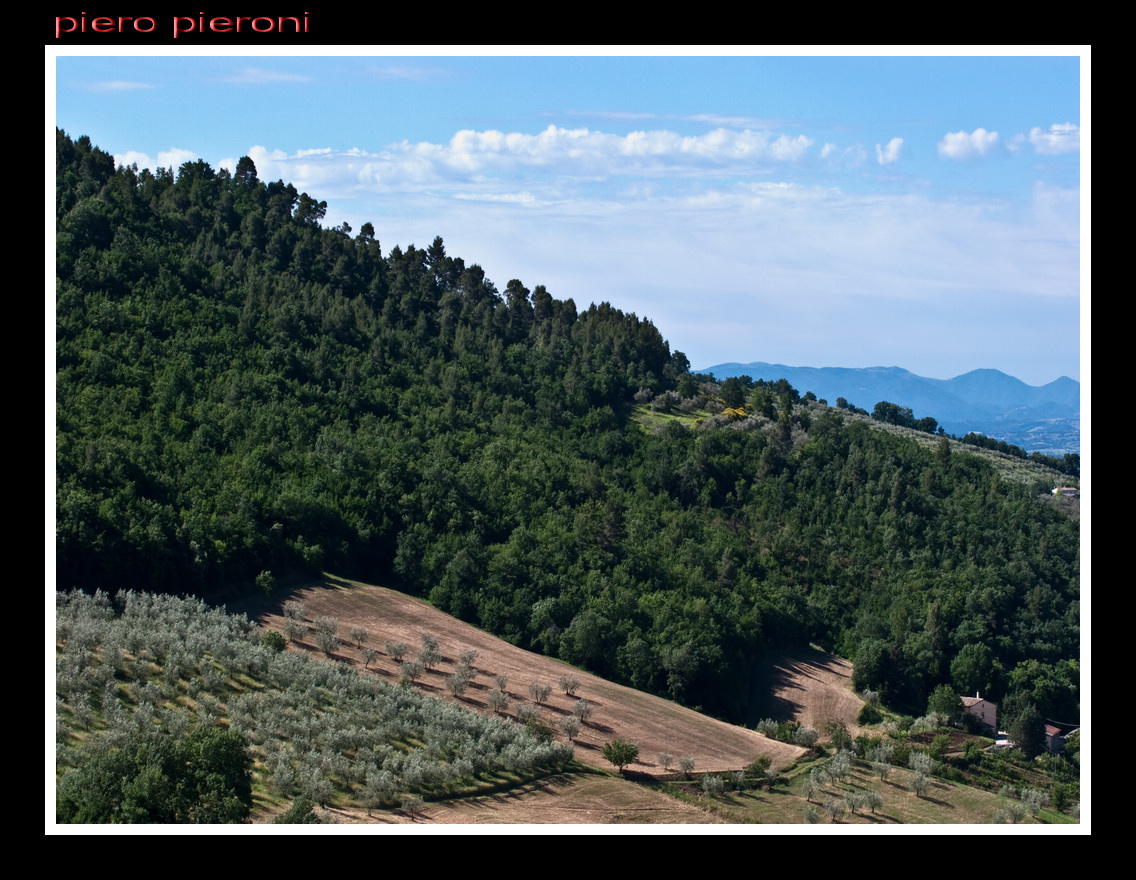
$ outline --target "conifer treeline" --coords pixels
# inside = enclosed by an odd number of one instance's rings
[[[382,252],[373,228],[321,227],[326,205],[282,182],[264,183],[246,158],[232,175],[199,162],[154,172],[115,167],[110,155],[58,133],[58,586],[204,593],[302,567],[400,583],[447,610],[514,642],[737,719],[745,709],[749,664],[763,649],[807,637],[850,655],[876,658],[872,681],[900,701],[917,704],[934,685],[958,679],[997,695],[1013,691],[1076,710],[1077,527],[972,456],[927,451],[913,442],[849,423],[787,389],[761,389],[754,415],[735,423],[647,434],[626,419],[633,395],[690,394],[699,381],[651,323],[602,303],[585,309],[514,279],[499,293],[479,267],[447,254],[441,241]],[[963,655],[974,644],[986,645],[990,656]]]

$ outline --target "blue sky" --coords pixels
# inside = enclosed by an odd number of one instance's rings
[[[1036,385],[1080,373],[1082,285],[1081,174],[1088,166],[1088,87],[1079,57],[641,57],[624,55],[577,57],[179,55],[49,55],[47,73],[55,75],[55,123],[73,136],[84,134],[122,161],[174,167],[196,157],[230,169],[242,155],[252,155],[262,179],[284,179],[328,204],[327,224],[372,222],[385,250],[442,236],[450,254],[481,264],[500,290],[513,277],[584,306],[603,300],[650,318],[695,367],[757,360],[809,366],[899,366],[940,379],[991,366]]]

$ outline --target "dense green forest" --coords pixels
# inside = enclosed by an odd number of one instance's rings
[[[448,254],[440,237],[427,247],[382,247],[373,227],[321,227],[327,205],[280,181],[266,184],[246,157],[233,174],[199,161],[156,171],[122,168],[88,141],[57,133],[57,587],[217,595],[252,587],[257,574],[328,570],[421,593],[440,608],[514,642],[733,720],[745,718],[752,664],[769,648],[809,639],[856,660],[858,685],[877,687],[892,704],[922,711],[933,687],[945,683],[1067,720],[1078,716],[1078,527],[1038,496],[1054,484],[1010,485],[989,464],[941,439],[934,449],[846,417],[781,382],[725,387],[696,374],[649,321],[605,303],[584,308],[513,279],[499,292],[480,267]],[[675,422],[649,432],[629,418],[635,401],[720,410],[694,428]]]

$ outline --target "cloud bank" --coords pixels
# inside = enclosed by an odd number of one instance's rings
[[[716,129],[696,136],[642,130],[621,135],[552,125],[537,133],[461,130],[442,143],[402,141],[377,150],[318,147],[286,151],[259,145],[248,149],[262,180],[285,179],[329,202],[328,224],[373,222],[385,249],[444,237],[449,252],[477,260],[498,285],[513,277],[584,304],[607,299],[655,320],[663,333],[697,363],[714,363],[748,350],[754,359],[805,364],[814,360],[819,338],[833,365],[899,364],[924,375],[951,375],[977,366],[996,366],[1037,382],[1055,379],[991,360],[1026,315],[1034,316],[1014,349],[1035,347],[1040,366],[1054,362],[1054,342],[1076,326],[1079,289],[1078,191],[1038,184],[1020,204],[998,197],[934,198],[925,191],[896,189],[908,176],[891,174],[883,190],[862,185],[871,166],[865,146],[825,143],[761,131]],[[998,133],[981,129],[948,134],[939,144],[940,156],[958,160],[986,155],[1000,143]],[[1057,154],[1075,149],[1076,126],[1055,126],[1032,135],[1034,151]],[[894,168],[904,154],[905,140],[897,137],[876,145],[876,164]],[[174,168],[197,155],[173,148],[158,154],[158,164]],[[141,153],[127,153],[117,160],[150,164]],[[840,169],[843,176],[817,178],[818,169]],[[865,364],[863,351],[880,351]],[[218,163],[232,171],[236,158]]]

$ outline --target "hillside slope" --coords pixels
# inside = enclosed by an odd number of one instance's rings
[[[396,590],[334,578],[295,589],[269,602],[243,605],[237,609],[256,616],[267,626],[284,631],[283,601],[302,601],[309,619],[329,616],[338,620],[343,634],[360,625],[369,631],[367,644],[380,651],[380,657],[366,670],[388,682],[400,679],[399,664],[382,649],[388,639],[410,645],[409,658],[416,655],[423,632],[437,637],[443,659],[414,684],[425,693],[488,713],[487,694],[496,687],[494,677],[505,674],[512,707],[502,714],[515,717],[518,703],[533,702],[527,688],[535,681],[552,686],[551,696],[540,706],[542,720],[558,733],[558,720],[570,715],[577,700],[586,699],[595,712],[582,726],[574,745],[576,760],[610,771],[600,751],[604,743],[618,738],[640,744],[640,759],[628,769],[652,775],[672,776],[658,764],[658,754],[694,755],[697,771],[714,772],[741,769],[763,754],[771,758],[774,767],[786,766],[805,752],[801,748],[771,740],[751,730],[722,722],[667,700],[614,683],[558,661],[519,648],[440,611],[426,603]],[[445,681],[459,663],[459,654],[470,650],[479,652],[474,664],[479,673],[461,699],[448,694]],[[333,656],[363,670],[364,660],[357,645],[342,644]],[[578,678],[579,686],[570,697],[557,684],[563,675]],[[310,635],[293,647],[318,654]]]
[[[57,589],[162,591],[226,599],[296,573],[330,570],[364,582],[391,584],[507,641],[614,681],[737,721],[748,715],[754,659],[808,641],[856,661],[857,686],[878,688],[886,704],[919,715],[935,687],[947,685],[1062,718],[1075,718],[1079,699],[1078,526],[1038,497],[1053,484],[1036,478],[1014,485],[986,462],[944,443],[930,446],[811,407],[787,381],[746,387],[702,381],[648,320],[603,303],[583,307],[512,278],[499,291],[479,267],[447,252],[440,236],[425,248],[381,245],[374,226],[323,228],[325,204],[283,181],[261,182],[252,161],[242,160],[235,175],[192,161],[175,170],[120,168],[88,140],[57,133]],[[714,411],[700,423],[643,431],[629,417],[636,402],[666,412]]]

